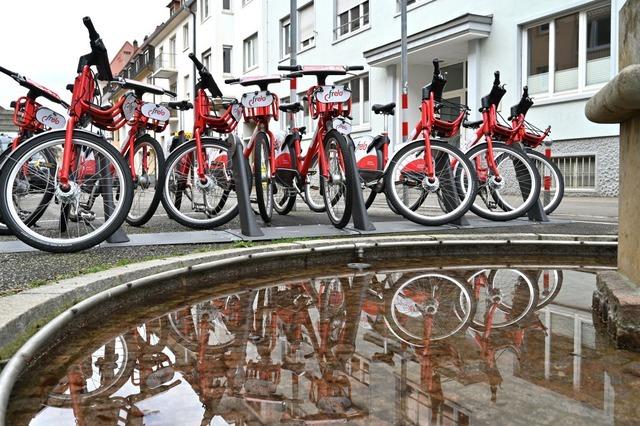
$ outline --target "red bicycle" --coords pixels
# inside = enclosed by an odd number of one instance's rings
[[[68,109],[68,104],[61,99],[56,93],[37,83],[17,73],[0,66],[0,71],[12,78],[19,84],[28,89],[27,95],[12,102],[10,107],[14,109],[13,122],[18,128],[18,134],[12,141],[9,147],[0,153],[0,167],[4,164],[7,157],[23,142],[35,135],[51,130],[64,128],[66,123],[65,117],[38,103],[37,98],[42,97]],[[45,152],[45,157],[33,159],[29,167],[24,170],[19,183],[23,188],[32,186],[39,189],[42,194],[42,198],[35,208],[30,209],[25,206],[19,193],[15,198],[22,221],[31,225],[37,222],[44,212],[53,195],[51,178],[41,179],[41,176],[46,175],[52,171],[47,168],[47,164],[52,164],[54,159],[50,152]],[[4,223],[0,214],[0,235],[10,235],[11,231]]]
[[[361,143],[357,146],[359,171],[364,188],[369,190],[365,205],[370,206],[378,193],[384,191],[388,203],[393,211],[414,222],[425,225],[441,225],[458,219],[464,215],[473,203],[476,191],[476,179],[473,166],[459,149],[443,140],[436,138],[449,138],[457,135],[468,110],[465,105],[449,103],[441,98],[447,79],[440,73],[439,62],[436,58],[433,62],[434,70],[432,82],[422,88],[421,117],[408,140],[413,141],[406,144],[389,159],[388,146],[390,142],[386,125],[387,117],[394,114],[395,103],[372,106],[374,113],[385,116],[385,131],[368,142]],[[450,121],[441,117],[440,110],[445,106],[458,111],[456,117]],[[457,177],[454,173],[453,164],[457,164]],[[461,180],[459,186],[454,182],[456,178]]]
[[[544,131],[526,121],[525,117],[529,109],[533,105],[533,101],[528,95],[528,88],[525,86],[519,103],[511,107],[509,116],[507,120],[511,124],[512,133],[507,137],[501,136],[499,132],[494,135],[494,139],[510,145],[520,142],[524,145],[527,156],[534,164],[539,173],[541,181],[540,201],[546,214],[551,214],[559,205],[564,194],[564,179],[560,170],[550,158],[535,150],[546,141],[551,129],[549,125]],[[506,201],[501,200],[501,209],[511,210],[512,206]],[[481,121],[466,124],[466,126],[475,128],[481,126]],[[478,142],[479,138],[477,136],[472,145]],[[501,114],[497,113],[498,117],[502,118]],[[499,162],[504,158],[498,158]]]
[[[169,109],[181,109],[190,105],[187,101],[157,104],[143,101],[143,96],[147,93],[158,95],[168,95],[175,98],[176,94],[160,87],[126,79],[119,79],[111,82],[132,90],[124,96],[122,107],[123,115],[130,127],[127,138],[124,142],[120,151],[122,155],[128,162],[133,182],[134,200],[126,219],[127,223],[133,226],[141,226],[147,223],[155,213],[160,202],[162,193],[161,189],[165,171],[165,161],[163,149],[159,142],[148,133],[148,131],[160,132],[164,131],[169,121],[170,115]]]
[[[279,70],[296,72],[317,77],[317,83],[306,91],[310,114],[313,119],[317,119],[318,125],[308,150],[302,155],[301,140],[302,132],[294,127],[286,137],[280,149],[273,174],[283,188],[283,198],[278,201],[280,206],[291,209],[295,201],[296,193],[304,193],[303,198],[312,211],[326,211],[333,225],[339,228],[346,226],[351,216],[353,193],[359,182],[352,182],[350,177],[355,170],[355,161],[351,148],[353,142],[350,137],[351,125],[347,120],[351,112],[351,91],[343,85],[328,85],[325,80],[330,76],[346,75],[349,71],[362,70],[363,66],[297,66],[278,66]],[[280,106],[281,111],[293,113],[303,110],[300,102]],[[324,207],[316,201],[317,195],[313,194],[313,190],[318,190],[324,201]],[[319,185],[315,184],[312,180],[317,175],[319,179]],[[313,171],[317,166],[318,174]]]
[[[239,84],[243,86],[258,86],[259,90],[243,94],[241,101],[244,108],[244,118],[246,122],[252,123],[256,126],[248,145],[244,150],[245,157],[249,158],[253,152],[254,159],[253,176],[256,193],[256,198],[259,212],[264,222],[271,222],[274,208],[273,202],[274,190],[273,172],[276,168],[275,159],[275,153],[278,143],[273,133],[269,128],[270,120],[279,120],[279,108],[280,104],[278,96],[268,90],[268,86],[282,81],[283,77],[278,75],[250,77],[224,80],[229,84]]]
[[[222,225],[238,215],[238,204],[235,195],[235,184],[232,169],[232,156],[228,154],[233,147],[228,139],[217,138],[206,136],[210,130],[232,137],[231,133],[236,127],[243,113],[243,106],[234,98],[224,98],[214,78],[194,54],[190,53],[189,58],[194,62],[201,78],[196,86],[196,94],[194,106],[194,140],[181,144],[166,160],[166,178],[163,185],[162,203],[169,216],[181,224],[194,228],[209,229]],[[221,115],[211,109],[216,104],[224,109]],[[213,101],[208,97],[206,90],[212,95]],[[242,142],[234,138],[236,146]]]
[[[80,58],[65,130],[55,130],[38,135],[21,144],[7,159],[0,175],[0,213],[8,226],[19,239],[35,248],[53,252],[70,252],[82,250],[99,244],[115,232],[125,220],[133,201],[133,184],[128,166],[118,151],[99,135],[80,128],[91,124],[99,129],[113,131],[124,125],[126,120],[122,113],[124,98],[111,107],[101,107],[93,102],[100,93],[96,86],[96,80],[113,81],[106,48],[90,19],[86,16],[83,20],[89,32],[91,52]],[[39,189],[23,185],[24,170],[29,168],[34,158],[50,156],[56,160],[49,164],[47,175],[40,176],[53,184],[55,203],[50,203],[37,228],[22,220],[21,206],[14,201],[18,195],[27,206],[38,206],[43,196]],[[82,188],[98,188],[99,195],[103,198],[103,207],[89,212],[85,207],[95,199],[96,193],[88,193]],[[96,75],[92,69],[93,65],[98,70]]]
[[[474,122],[464,122],[463,126],[477,129],[475,136],[467,145],[466,155],[472,161],[476,171],[478,182],[477,196],[470,210],[479,216],[491,220],[502,221],[514,219],[525,214],[538,199],[540,192],[540,176],[536,167],[524,151],[511,146],[517,139],[524,125],[524,115],[519,114],[513,118],[512,124],[508,125],[499,123],[497,109],[506,90],[500,83],[500,73],[496,70],[491,92],[481,99],[481,107],[482,119]],[[496,141],[502,141],[510,143],[493,143]]]

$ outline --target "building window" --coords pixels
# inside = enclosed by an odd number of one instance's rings
[[[369,76],[367,74],[346,80],[339,83],[348,86],[351,91],[352,107],[351,118],[352,116],[352,125],[356,126],[369,123],[370,119],[369,81]]]
[[[595,189],[596,168],[596,159],[595,155],[581,155],[579,156],[553,157],[551,158],[558,167],[564,178],[566,189]]]
[[[280,29],[280,59],[285,58],[289,56],[291,52],[290,25],[290,18],[286,18],[281,20]]]
[[[203,21],[209,17],[209,0],[201,0],[200,4],[201,16],[201,21]]]
[[[230,46],[223,46],[223,73],[226,74],[231,74],[232,72],[231,65],[231,61],[232,47]]]
[[[190,80],[189,75],[185,75],[183,79],[184,89],[184,98],[186,99],[190,99]]]
[[[177,84],[178,83],[174,82],[170,84],[170,86],[169,90],[177,95],[178,94],[177,89]],[[176,97],[172,96],[168,96],[172,99],[176,99]]]
[[[230,11],[231,9],[231,0],[223,0],[222,2],[222,6],[223,10]]]
[[[525,64],[523,74],[530,93],[546,95],[567,92],[581,92],[586,89],[594,90],[592,86],[608,81],[610,74],[610,5],[560,16],[524,29],[523,36],[525,46],[523,60]]]
[[[300,50],[315,45],[315,13],[314,4],[313,2],[298,11],[298,24],[299,26],[298,39]]]
[[[176,45],[176,37],[175,35],[169,39],[169,56],[168,60],[169,66],[170,68],[175,69],[176,46]]]
[[[355,0],[339,0],[337,6],[337,27],[335,31],[335,38],[341,37],[359,29],[369,24],[369,1]]]
[[[257,66],[257,52],[258,34],[257,33],[244,40],[243,44],[244,56],[244,70],[245,72]]]
[[[182,29],[183,45],[183,50],[185,50],[189,48],[189,25],[188,23],[184,25],[183,25]]]
[[[211,70],[210,64],[211,60],[211,49],[209,49],[202,53],[202,61],[203,65],[208,69],[206,70]]]

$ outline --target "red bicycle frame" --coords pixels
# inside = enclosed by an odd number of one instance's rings
[[[194,105],[194,138],[197,146],[196,153],[198,163],[197,172],[199,178],[204,182],[206,182],[204,154],[202,150],[202,143],[201,138],[203,133],[209,128],[219,133],[230,133],[237,127],[238,121],[233,113],[233,108],[239,106],[232,102],[221,116],[211,115],[211,103],[204,89],[198,88]]]
[[[115,131],[125,125],[126,121],[122,112],[122,106],[124,102],[124,98],[122,98],[110,108],[103,109],[92,103],[95,90],[95,84],[92,72],[89,65],[84,65],[81,72],[74,81],[72,98],[69,113],[70,117],[66,125],[65,141],[63,151],[63,158],[62,165],[58,173],[58,179],[63,187],[68,185],[70,173],[72,168],[74,152],[73,147],[73,136],[76,126],[87,116],[89,116],[93,125],[101,129],[109,131]]]

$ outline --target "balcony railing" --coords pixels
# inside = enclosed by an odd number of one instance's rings
[[[155,56],[154,68],[154,72],[162,69],[166,69],[175,70],[176,68],[176,54],[163,53]]]

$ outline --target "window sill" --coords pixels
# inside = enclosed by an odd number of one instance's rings
[[[222,14],[228,15],[232,15],[234,14],[232,10],[227,10],[223,9],[222,12]]]
[[[416,3],[407,6],[407,13],[421,7],[436,1],[437,0],[428,0],[422,1],[418,0]],[[400,11],[397,11],[394,16],[394,18],[398,18],[401,14]]]
[[[332,42],[332,46],[339,43],[350,38],[368,30],[372,28],[370,23],[356,30],[340,36]]]
[[[594,88],[589,88],[588,91],[578,92],[559,93],[551,95],[530,94],[534,101],[533,108],[540,106],[557,104],[576,101],[585,100],[590,98],[598,92],[599,87]]]

